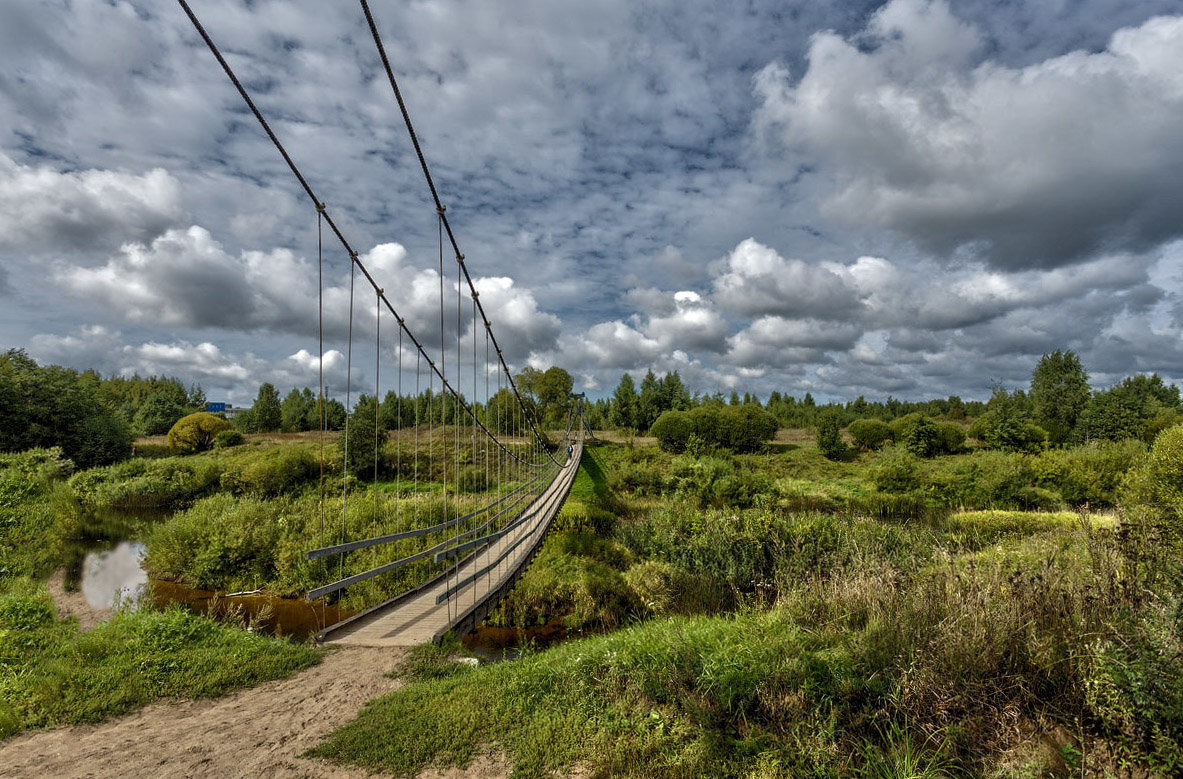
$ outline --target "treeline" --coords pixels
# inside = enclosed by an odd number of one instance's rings
[[[1160,431],[1183,419],[1179,387],[1166,384],[1158,374],[1131,376],[1106,389],[1093,389],[1078,356],[1072,351],[1057,351],[1043,356],[1035,367],[1029,387],[1012,390],[997,385],[989,401],[964,400],[958,397],[909,402],[888,397],[885,401],[867,401],[863,396],[846,403],[817,404],[809,392],[800,398],[774,391],[765,403],[751,393],[690,394],[676,371],[659,378],[649,370],[639,388],[626,372],[610,397],[588,402],[592,428],[656,433],[654,425],[666,412],[686,412],[703,407],[759,407],[771,414],[782,428],[825,429],[828,437],[845,427],[858,445],[868,449],[909,438],[920,449],[934,454],[958,448],[957,433],[949,424],[972,420],[967,434],[990,448],[1032,452],[1046,446],[1074,445],[1091,441],[1137,439],[1149,444]]]
[[[590,422],[595,429],[630,430],[641,433],[649,432],[657,420],[666,411],[687,411],[702,407],[734,407],[753,406],[763,408],[773,416],[781,428],[816,428],[824,412],[835,413],[842,427],[859,418],[873,418],[888,422],[913,413],[956,420],[977,416],[985,412],[986,403],[979,401],[963,401],[959,396],[916,402],[902,401],[889,396],[885,401],[868,401],[862,396],[848,403],[819,405],[808,391],[800,398],[776,390],[771,393],[766,403],[750,392],[690,393],[676,370],[658,378],[651,369],[643,379],[639,389],[631,376],[625,373],[611,396],[589,402]]]
[[[528,366],[514,380],[523,399],[520,405],[508,386],[492,391],[487,403],[473,402],[461,394],[459,402],[449,393],[441,393],[429,388],[418,393],[387,392],[380,403],[378,413],[381,424],[389,430],[421,424],[471,424],[471,416],[466,408],[471,409],[481,423],[498,432],[515,432],[527,424],[527,417],[546,430],[564,427],[571,409],[573,378],[563,368],[553,367],[543,371]],[[316,395],[310,388],[292,389],[282,400],[273,384],[266,383],[261,386],[252,408],[234,416],[234,425],[244,432],[298,432],[320,430],[322,422]],[[325,408],[325,429],[337,431],[344,428],[347,415],[346,407],[337,399],[328,399]],[[372,426],[374,396],[361,393],[353,405],[353,414],[365,406]]]
[[[41,366],[22,350],[13,349],[0,356],[0,451],[19,451],[31,448],[59,446],[68,457],[81,467],[112,463],[130,454],[134,435],[164,434],[178,419],[205,406],[204,394],[198,385],[187,389],[178,380],[165,377],[115,377],[104,379],[95,371],[80,372],[54,365]]]

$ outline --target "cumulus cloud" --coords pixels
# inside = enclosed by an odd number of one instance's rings
[[[0,248],[18,248],[25,252],[46,254],[56,251],[74,251],[106,247],[129,240],[151,240],[183,218],[178,182],[165,170],[156,168],[142,174],[131,174],[108,170],[88,170],[61,172],[46,166],[20,165],[0,150]]]
[[[784,68],[773,62],[754,80],[761,104],[753,123],[766,142],[782,144],[796,155],[815,155],[834,187],[823,204],[823,213],[855,225],[888,227],[901,232],[940,256],[962,249],[1005,269],[1061,266],[1107,251],[1144,251],[1181,233],[1183,222],[1183,137],[1176,131],[1183,118],[1183,76],[1178,53],[1183,43],[1183,17],[1159,17],[1116,32],[1102,52],[1075,51],[1022,67],[969,59],[981,41],[977,31],[956,19],[943,0],[893,0],[876,13],[860,36],[816,33],[808,50],[808,68],[795,85]]]
[[[99,326],[85,326],[68,335],[38,334],[31,339],[31,355],[44,363],[60,364],[81,369],[95,369],[106,375],[153,375],[178,376],[201,385],[210,397],[226,397],[237,405],[249,405],[259,385],[269,381],[282,390],[293,387],[319,387],[320,362],[315,354],[301,349],[285,358],[270,360],[250,351],[230,351],[210,341],[192,342],[183,340],[130,342],[122,332]],[[327,392],[336,395],[344,395],[347,379],[346,356],[336,349],[329,349],[324,356],[324,375]],[[365,376],[364,371],[354,367],[355,390]]]
[[[774,250],[750,238],[741,242],[725,260],[725,272],[714,279],[714,296],[727,311],[746,316],[775,315],[839,318],[849,315],[859,307],[858,294],[838,275],[828,269],[799,260],[785,259]]]
[[[61,263],[55,276],[74,295],[102,302],[126,322],[195,329],[256,330],[303,335],[316,334],[318,310],[317,265],[287,249],[230,253],[205,229],[196,226],[183,230],[170,230],[149,244],[127,243],[103,267],[91,268]],[[408,327],[426,347],[440,349],[440,278],[436,269],[417,269],[408,263],[406,249],[397,243],[378,245],[360,258]],[[495,332],[505,345],[507,359],[521,360],[531,352],[552,347],[559,332],[559,318],[539,310],[532,293],[505,277],[477,278],[473,280],[489,317],[497,322]],[[326,268],[323,298],[326,338],[341,339],[350,333],[350,308],[352,299],[354,337],[372,340],[375,331],[378,301],[372,288],[357,270],[351,283],[348,270],[337,265]],[[456,280],[445,279],[444,344],[454,346],[457,329],[471,338],[472,314],[471,299],[464,294],[456,317]],[[388,339],[396,330],[387,308],[381,305]]]

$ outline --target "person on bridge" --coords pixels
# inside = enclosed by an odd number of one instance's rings
[[[572,458],[573,452],[573,446],[569,444],[568,449],[568,459]]]

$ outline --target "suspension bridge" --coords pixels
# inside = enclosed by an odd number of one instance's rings
[[[499,344],[435,184],[369,4],[359,2],[430,194],[438,240],[439,308],[438,345],[429,344],[426,332],[414,332],[343,232],[186,0],[177,1],[308,197],[317,225],[318,317],[320,370],[318,401],[323,442],[326,426],[324,273],[326,226],[349,259],[349,295],[345,405],[348,411],[342,464],[327,474],[322,443],[319,542],[304,555],[310,571],[324,582],[306,593],[310,601],[348,605],[345,619],[321,626],[318,641],[371,645],[407,646],[437,640],[450,632],[463,634],[480,623],[513,587],[537,552],[572,487],[582,454],[587,421],[582,395],[568,398],[566,427],[558,441],[542,430],[534,404],[524,399]],[[353,403],[355,305],[359,278],[373,295],[374,405],[369,416]],[[384,368],[398,404],[394,431],[382,430],[377,404]],[[418,399],[426,384],[427,398],[440,397],[439,412],[430,402],[425,415],[418,406],[404,427],[403,392],[413,386]],[[445,251],[455,259],[455,299],[446,294]],[[358,442],[364,442],[373,462],[358,462]],[[383,319],[394,322],[394,334],[382,342]],[[380,470],[393,471],[393,480],[379,481]]]

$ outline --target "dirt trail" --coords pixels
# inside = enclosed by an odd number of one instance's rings
[[[396,687],[399,681],[384,677],[404,657],[401,650],[354,647],[333,652],[321,664],[286,679],[270,682],[217,699],[153,704],[137,712],[94,726],[76,726],[22,735],[0,743],[0,777],[365,777],[366,772],[298,756],[328,733],[353,718],[365,702]],[[508,772],[486,759],[470,767],[478,775],[503,776]]]

